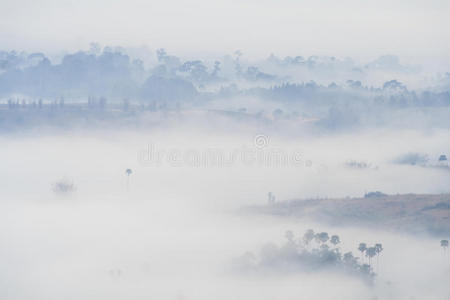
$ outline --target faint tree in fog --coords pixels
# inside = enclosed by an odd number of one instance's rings
[[[442,240],[441,239],[440,244],[444,251],[444,255],[446,253],[446,249],[447,249],[449,245],[449,241],[447,240]]]
[[[235,57],[235,71],[238,76],[241,76],[242,74],[242,67],[240,63],[240,57],[243,55],[241,51],[240,50],[236,50],[234,53]]]
[[[132,170],[128,168],[125,172],[127,176],[127,190],[129,190],[129,184],[130,176],[133,172]]]
[[[340,240],[339,236],[335,235],[333,235],[332,237],[331,235],[330,242],[335,246],[337,246],[340,242]]]
[[[257,271],[258,269],[265,270],[296,272],[301,271],[317,271],[329,268],[342,271],[345,274],[353,274],[371,282],[375,274],[369,264],[360,263],[356,257],[350,252],[342,254],[339,248],[332,248],[325,242],[329,240],[328,233],[322,232],[315,234],[310,228],[303,236],[303,244],[304,246],[314,239],[318,240],[318,244],[311,245],[310,249],[298,246],[294,239],[294,234],[289,230],[284,233],[288,241],[281,247],[271,243],[264,245],[260,252],[260,258],[255,261],[254,255],[243,255],[236,260],[237,266],[240,270]],[[376,254],[375,247],[371,247],[367,252],[367,256],[371,258]],[[337,245],[340,240],[337,235],[332,235],[333,245]]]
[[[159,62],[163,62],[165,57],[167,56],[167,54],[165,50],[166,49],[161,48],[159,49],[157,49],[157,58]]]
[[[321,244],[325,243],[329,240],[329,236],[328,233],[324,232],[320,232],[322,233],[317,233],[314,237],[316,242]]]
[[[393,161],[398,164],[411,165],[421,165],[423,166],[428,164],[429,158],[427,154],[417,153],[407,153],[398,157]]]
[[[268,195],[268,204],[271,205],[275,203],[275,197],[273,193],[271,192],[269,192]]]
[[[210,79],[210,75],[207,71],[207,67],[203,64],[203,62],[199,60],[194,60],[196,61],[187,61],[182,65],[178,68],[178,72],[182,72],[183,73],[188,74],[189,78],[194,81],[198,83],[205,82],[209,80]]]
[[[356,266],[358,264],[357,259],[353,254],[352,252],[348,252],[343,255],[343,259],[344,263],[350,266]]]
[[[273,119],[277,120],[281,119],[283,115],[283,111],[282,110],[278,108],[279,109],[275,109],[272,113]]]
[[[215,61],[214,66],[214,68],[211,74],[212,79],[213,78],[217,78],[218,76],[219,71],[220,73],[220,63],[221,65],[220,61]]]
[[[364,253],[367,249],[367,244],[365,243],[360,243],[358,249],[361,253],[362,260],[364,261]]]
[[[367,248],[365,252],[366,252],[366,255],[369,259],[369,266],[371,266],[371,259],[376,255],[377,255],[376,247],[371,247]]]
[[[392,80],[385,82],[383,85],[383,89],[385,90],[389,90],[406,91],[407,89],[405,85],[404,85],[400,82],[396,80]]]
[[[443,154],[439,156],[438,161],[438,165],[440,166],[444,166],[444,167],[448,166],[448,165],[447,161],[448,163],[447,156],[444,154]]]
[[[99,101],[99,106],[100,110],[105,110],[106,106],[107,100],[105,97],[101,97]]]
[[[251,269],[255,267],[257,261],[256,257],[252,252],[248,251],[241,256],[234,259],[234,265],[240,270],[242,270]]]
[[[383,250],[382,244],[381,243],[377,243],[376,245],[375,243],[375,248],[377,256],[377,271],[378,273],[379,265],[379,256],[380,254]]]
[[[303,236],[303,242],[306,246],[307,245],[314,239],[315,234],[313,230],[312,229],[308,229]]]
[[[365,274],[369,274],[371,273],[371,269],[370,265],[366,264],[363,264],[360,268],[361,272]]]
[[[285,232],[285,236],[289,243],[293,244],[294,242],[294,235],[292,231],[290,230],[288,230]]]
[[[69,194],[75,191],[75,189],[76,189],[74,184],[71,180],[63,178],[52,184],[52,191],[58,194]]]

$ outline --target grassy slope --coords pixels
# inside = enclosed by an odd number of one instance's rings
[[[405,194],[403,195],[389,195],[384,197],[364,198],[324,199],[315,199],[295,200],[280,202],[272,205],[252,207],[248,208],[252,212],[300,218],[307,218],[338,225],[355,225],[355,224],[377,228],[386,228],[411,232],[414,233],[429,233],[442,235],[446,235],[450,234],[450,194],[430,195]]]

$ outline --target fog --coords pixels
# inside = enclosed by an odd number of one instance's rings
[[[5,0],[0,18],[0,43],[8,49],[23,49],[35,51],[47,51],[77,50],[88,45],[92,40],[107,44],[119,44],[128,46],[153,45],[164,45],[170,49],[181,49],[188,54],[199,52],[214,53],[229,52],[239,49],[261,57],[274,52],[290,55],[290,51],[305,52],[309,55],[336,55],[368,58],[388,53],[393,53],[424,62],[432,62],[436,67],[449,60],[448,3],[440,0],[426,1],[362,1],[348,0],[339,2],[331,1],[263,1],[213,1],[198,0],[192,1],[173,0],[161,2],[136,0],[128,1],[65,1],[42,0],[38,2],[26,0],[15,1]]]
[[[105,300],[316,299],[375,300],[450,299],[450,256],[448,246],[450,232],[450,5],[441,0],[379,1],[206,0],[130,1],[2,0],[0,16],[0,300]]]
[[[209,135],[211,130],[183,127],[158,129],[148,132],[124,130],[118,131],[72,131],[64,134],[47,132],[43,134],[6,136],[1,137],[3,164],[0,174],[2,183],[1,222],[1,299],[147,299],[151,298],[170,299],[265,299],[306,297],[312,299],[409,299],[413,298],[442,299],[448,297],[449,259],[443,253],[437,236],[417,236],[374,228],[329,225],[316,220],[302,220],[238,213],[239,209],[247,205],[266,205],[266,195],[271,190],[280,201],[296,198],[361,196],[365,191],[378,190],[388,193],[448,193],[449,171],[394,163],[396,156],[413,151],[428,153],[431,157],[449,147],[448,130],[438,130],[427,133],[412,131],[371,131],[366,133],[307,136],[295,140],[282,134],[264,135],[264,145],[249,125],[237,134],[224,129],[214,136]],[[384,249],[374,282],[370,285],[361,279],[326,270],[285,272],[275,269],[252,273],[243,273],[233,268],[233,261],[249,251],[257,254],[266,243],[285,244],[285,230],[291,230],[300,237],[308,228],[338,234],[342,241],[340,248],[358,255],[357,245],[361,242],[372,244],[382,241]],[[273,149],[299,153],[298,163],[287,165],[265,163],[259,164],[239,158],[223,165],[202,159],[198,165],[186,152],[202,154],[209,149],[222,149],[224,153],[260,146],[259,151],[269,152]],[[77,187],[72,193],[63,194],[52,192],[52,184],[62,178],[69,180]],[[349,159],[370,162],[374,167],[361,170],[344,167]],[[160,161],[147,153],[151,147],[158,153],[180,151],[179,159],[161,157]],[[127,188],[126,167],[133,170]],[[397,141],[400,136],[408,143]]]

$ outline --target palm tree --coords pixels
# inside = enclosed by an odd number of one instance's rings
[[[449,245],[449,241],[447,240],[441,240],[440,244],[441,246],[442,248],[443,246],[444,252],[444,256],[446,252],[446,248],[447,249]]]
[[[378,274],[379,266],[379,255],[383,250],[382,244],[381,243],[377,243],[376,245],[375,243],[375,249],[377,256],[377,272]]]
[[[376,247],[371,247],[367,248],[365,252],[366,252],[366,255],[369,259],[369,266],[371,266],[371,258],[375,256],[377,254]]]
[[[367,249],[367,244],[365,243],[360,243],[358,249],[361,253],[362,261],[364,261],[364,257],[363,254]]]
[[[132,170],[128,168],[125,172],[127,176],[127,190],[129,190],[129,180],[130,176],[133,172]]]

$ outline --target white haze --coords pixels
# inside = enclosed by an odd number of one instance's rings
[[[353,0],[337,1],[294,1],[290,0],[274,1],[228,1],[184,0],[152,1],[133,0],[129,1],[83,0],[76,1],[66,0],[61,1],[49,0],[34,1],[28,0],[3,0],[0,15],[0,43],[7,49],[22,49],[30,51],[57,52],[68,49],[75,50],[86,47],[93,41],[111,45],[138,46],[145,44],[153,48],[166,47],[172,52],[182,50],[186,54],[211,53],[229,53],[237,49],[254,56],[265,57],[274,52],[284,56],[299,53],[303,55],[331,55],[374,58],[384,54],[395,54],[416,62],[441,66],[444,61],[448,67],[450,45],[449,20],[448,16],[450,9],[448,1],[435,0],[429,1],[418,0],[410,1],[359,1]]]
[[[377,300],[450,299],[450,254],[439,247],[449,223],[450,168],[443,158],[450,155],[450,0],[420,0],[317,0],[164,0],[0,0],[0,300],[279,300],[308,299]],[[350,250],[359,258],[358,243],[384,244],[372,286],[361,278],[325,268],[308,272],[300,268],[291,273],[255,267],[250,273],[238,269],[235,263],[248,251],[258,255],[268,243],[284,246],[286,230],[292,230],[297,238],[309,229],[340,235],[342,254]],[[440,215],[437,223],[431,215],[419,212],[400,225],[405,231],[375,223],[365,227],[344,219],[335,226],[321,219],[258,214],[254,211],[277,208],[266,204],[269,191],[276,196],[276,201],[357,197],[376,191],[387,194],[428,194],[443,200],[432,212]],[[430,216],[434,232],[418,228]]]
[[[409,152],[425,152],[431,156],[450,146],[449,130],[434,130],[427,132],[407,130],[386,132],[373,130],[361,133],[314,137],[309,135],[294,140],[286,135],[271,134],[265,149],[275,148],[301,152],[302,160],[311,162],[310,166],[284,167],[248,166],[238,161],[230,166],[192,166],[188,164],[174,165],[164,159],[159,166],[143,161],[140,153],[150,145],[161,151],[175,149],[182,152],[221,148],[225,153],[244,147],[254,147],[254,136],[262,133],[250,128],[242,128],[241,134],[222,130],[212,136],[208,130],[194,130],[186,127],[148,131],[73,131],[68,135],[54,134],[2,136],[0,156],[4,158],[0,172],[2,182],[0,216],[0,299],[110,299],[356,299],[448,299],[449,257],[444,257],[435,237],[405,235],[373,228],[337,227],[265,216],[252,217],[236,214],[236,210],[245,205],[266,203],[267,192],[273,191],[279,200],[320,196],[360,196],[367,190],[379,190],[389,193],[449,193],[449,171],[395,165],[390,162],[398,155]],[[232,259],[248,251],[256,251],[267,242],[283,243],[284,232],[289,229],[300,236],[308,227],[341,235],[343,249],[357,253],[357,244],[362,241],[372,244],[381,241],[385,249],[380,260],[380,269],[373,288],[357,279],[327,272],[286,275],[280,274],[248,276],[233,273],[230,267]],[[62,177],[69,178],[78,188],[72,196],[57,196],[51,190],[51,184]],[[376,165],[379,169],[359,171],[345,169],[342,164],[349,159],[364,160]],[[127,193],[125,168],[133,168]],[[120,269],[122,276],[110,275]]]

